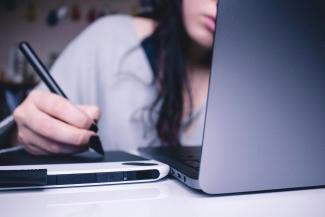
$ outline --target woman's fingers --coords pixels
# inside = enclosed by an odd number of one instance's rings
[[[46,114],[47,113],[38,112],[30,122],[26,126],[35,132],[37,132],[41,135],[47,138],[54,138],[57,142],[62,143],[76,145],[80,145],[87,144],[89,141],[91,136],[95,135],[95,133],[88,130],[83,129],[75,127],[59,120],[52,117]],[[29,113],[37,113],[37,108],[32,105],[28,109],[30,110]]]
[[[95,121],[98,121],[100,118],[100,110],[97,106],[87,105],[76,105],[76,106],[79,110],[83,112],[90,118]]]
[[[25,138],[20,138],[20,140],[27,140],[24,144],[24,148],[29,152],[32,154],[41,155],[63,154],[68,154],[79,153],[88,149],[87,145],[80,146],[76,146],[68,144],[63,144],[44,137],[38,134],[38,133],[31,130],[23,129],[23,137]]]
[[[23,146],[25,150],[31,154],[36,155],[49,155],[49,153],[42,150],[41,149],[29,144],[24,144],[24,146]]]
[[[19,139],[22,143],[27,151],[33,154],[41,155],[56,154],[67,154],[80,152],[88,148],[91,137],[98,135],[90,130],[89,129],[92,124],[93,124],[94,120],[98,120],[100,113],[98,108],[93,106],[75,106],[65,99],[48,92],[33,91],[25,101],[15,110],[14,115],[17,124]]]
[[[35,90],[29,94],[28,99],[33,102],[34,105],[40,110],[55,118],[74,126],[80,128],[85,129],[89,129],[93,123],[93,119],[87,115],[79,109],[66,99],[62,97],[52,93]]]

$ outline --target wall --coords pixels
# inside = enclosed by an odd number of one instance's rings
[[[99,8],[102,7],[109,7],[110,9],[125,13],[129,13],[137,6],[138,2],[137,0],[67,0],[32,0],[28,1],[24,0],[16,0],[17,8],[13,11],[6,11],[3,4],[6,1],[1,1],[0,14],[0,71],[8,71],[8,65],[9,53],[11,49],[16,47],[19,41],[25,40],[31,43],[44,62],[48,62],[49,56],[51,52],[60,52],[68,43],[72,39],[85,28],[88,24],[85,17],[91,7]],[[56,27],[49,27],[46,23],[46,18],[50,9],[52,8],[56,8],[63,2],[68,5],[72,5],[76,3],[80,5],[82,12],[82,20],[76,23],[72,21],[69,17]],[[38,18],[34,23],[30,23],[25,20],[24,16],[28,2],[33,2],[37,6]]]

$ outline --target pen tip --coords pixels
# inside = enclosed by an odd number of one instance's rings
[[[91,148],[99,154],[104,155],[104,151],[99,137],[98,136],[95,136],[91,137],[91,138],[89,142],[90,148]]]

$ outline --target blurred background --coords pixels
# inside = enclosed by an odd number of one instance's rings
[[[50,68],[55,60],[68,43],[90,24],[100,17],[107,16],[117,13],[121,13],[147,17],[152,16],[152,11],[156,0],[60,0],[0,0],[0,120],[9,115],[24,98],[27,94],[39,81],[36,75],[21,54],[17,49],[18,43],[23,40],[30,42],[33,47],[37,52],[44,63]]]

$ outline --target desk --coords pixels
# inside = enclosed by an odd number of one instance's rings
[[[265,216],[280,217],[284,216],[289,217],[296,217],[300,216],[317,217],[325,217],[325,189],[320,189],[280,192],[218,197],[205,195],[199,192],[191,190],[176,180],[168,178],[158,182],[138,184],[118,185],[91,187],[70,188],[24,191],[0,192],[0,215],[3,217],[43,217],[47,216],[60,217],[72,216],[79,217],[117,217],[121,216],[134,217],[147,217],[152,216],[156,217],[165,216],[211,216],[215,217],[220,216],[234,216],[238,217],[242,216],[257,217]]]

